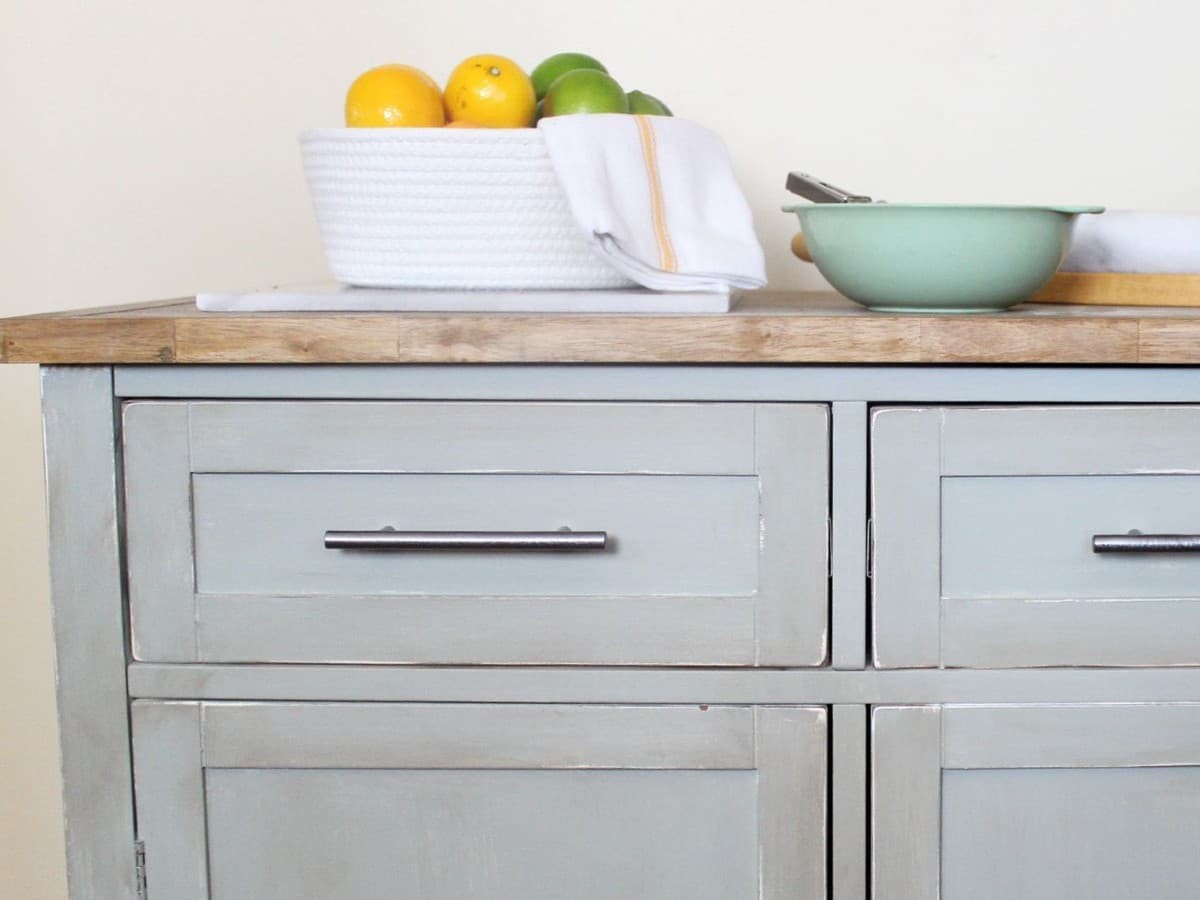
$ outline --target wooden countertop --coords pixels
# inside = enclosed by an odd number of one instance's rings
[[[461,313],[206,313],[197,310],[191,298],[128,306],[0,319],[0,362],[57,364],[408,363],[847,363],[1200,364],[1200,309],[1176,308],[1071,306],[1028,304],[1003,313],[983,315],[899,315],[872,313],[833,293],[762,292],[748,294],[732,313],[714,315]]]

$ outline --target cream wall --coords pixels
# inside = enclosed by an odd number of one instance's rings
[[[419,3],[408,0],[188,0],[4,0],[0,50],[3,138],[0,142],[0,315],[183,295],[197,291],[324,277],[324,269],[298,165],[294,134],[305,126],[338,124],[343,90],[357,71],[384,61],[412,62],[442,80],[457,60],[476,51],[503,52],[529,65],[562,48],[598,54],[625,86],[660,94],[679,114],[700,120],[725,135],[752,204],[775,286],[814,282],[786,253],[791,226],[776,208],[788,199],[780,187],[788,168],[802,168],[875,196],[898,199],[1096,202],[1116,207],[1200,209],[1197,33],[1200,17],[1192,0],[908,0],[741,0],[610,0],[589,3],[501,0]],[[0,703],[0,896],[31,899],[64,897],[35,371],[29,366],[0,368],[2,515],[0,519]]]

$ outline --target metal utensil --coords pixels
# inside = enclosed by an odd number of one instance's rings
[[[872,199],[868,196],[851,193],[805,173],[795,172],[789,172],[787,178],[786,189],[791,192],[817,203],[872,203]]]

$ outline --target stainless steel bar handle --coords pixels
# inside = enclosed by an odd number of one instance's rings
[[[431,551],[444,550],[505,551],[591,551],[607,549],[608,532],[599,531],[403,531],[384,529],[375,531],[325,531],[324,544],[326,549],[401,551],[412,550]]]
[[[1137,532],[1125,534],[1095,534],[1092,539],[1093,553],[1200,553],[1200,534],[1142,534]]]

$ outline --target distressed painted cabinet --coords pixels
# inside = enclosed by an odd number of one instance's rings
[[[1200,704],[1078,704],[878,706],[872,712],[872,787],[873,895],[882,897],[963,897],[978,898],[1195,898],[1200,882],[1200,860],[1195,851],[1200,834]]]
[[[157,896],[189,900],[213,897],[282,900],[301,898],[470,897],[539,898],[707,898],[819,896],[825,892],[825,844],[827,713],[822,707],[542,705],[521,704],[257,703],[135,701],[132,710],[138,825],[147,836],[147,880]]]
[[[417,333],[443,327],[441,342],[396,360],[337,343],[355,327],[390,328],[397,317],[331,318],[322,344],[308,317],[265,318],[238,343],[209,344],[241,321],[176,311],[172,347],[215,348],[195,365],[140,365],[131,335],[160,313],[111,314],[120,337],[72,358],[97,319],[65,317],[61,334],[18,322],[0,342],[12,360],[36,352],[52,363],[43,376],[69,879],[73,900],[312,900],[604,898],[751,900],[1197,897],[1200,864],[1200,367],[1100,365],[1123,346],[1120,316],[1055,320],[1021,312],[973,321],[870,316],[839,306],[818,320],[749,313],[711,319],[614,317],[566,320],[547,338],[542,317],[512,320],[495,351],[470,342],[502,319],[401,317]],[[596,339],[626,321],[632,343],[557,358],[568,325]],[[913,322],[924,345],[967,367],[906,355]],[[950,338],[976,326],[985,334],[956,355]],[[697,364],[661,366],[664,345]],[[1138,320],[1147,340],[1165,327]],[[1173,322],[1200,333],[1200,316]]]

